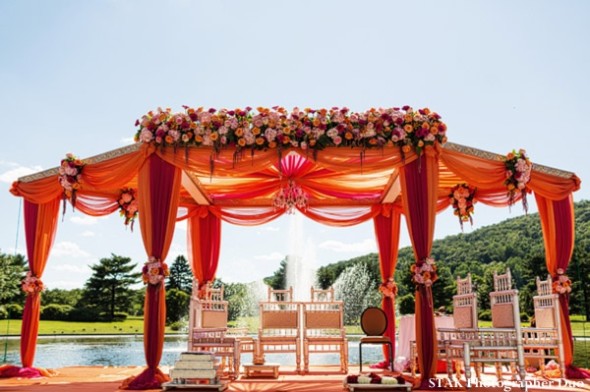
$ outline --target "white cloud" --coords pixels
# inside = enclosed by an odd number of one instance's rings
[[[61,264],[56,264],[51,266],[51,270],[52,269],[56,271],[72,272],[79,273],[89,273],[90,269],[85,265],[62,264]]]
[[[11,163],[2,162],[3,165],[7,165],[13,167],[13,168],[1,174],[0,175],[0,182],[8,183],[10,184],[15,181],[20,177],[35,173],[40,171],[43,169],[39,166],[28,167],[22,166],[17,166]]]
[[[65,256],[72,257],[88,257],[91,255],[80,248],[79,245],[73,242],[66,241],[62,241],[54,245],[51,252],[51,256],[61,257]]]
[[[376,243],[374,239],[366,239],[360,242],[350,243],[346,243],[339,241],[331,240],[325,241],[319,244],[318,248],[326,249],[335,252],[350,252],[348,253],[357,252],[373,252],[377,250]]]
[[[80,216],[73,216],[70,218],[70,222],[81,225],[93,225],[97,223],[98,222],[98,218],[91,216],[86,215],[82,215]]]
[[[255,261],[256,260],[267,261],[278,261],[282,260],[285,256],[285,255],[278,252],[272,252],[272,253],[264,255],[258,255],[254,256]]]
[[[279,232],[280,230],[280,228],[276,226],[268,226],[264,225],[266,226],[262,226],[258,229],[257,233],[260,234],[263,232]]]
[[[85,231],[80,234],[83,237],[94,237],[95,235],[96,234],[92,231],[88,230]]]
[[[82,287],[81,283],[79,281],[69,280],[62,280],[56,281],[44,280],[45,283],[48,288],[53,289],[57,288],[62,289],[69,290]]]

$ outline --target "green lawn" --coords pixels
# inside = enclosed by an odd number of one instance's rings
[[[55,335],[78,334],[143,334],[143,318],[137,317],[128,317],[125,321],[111,322],[75,322],[57,321],[41,320],[39,326],[39,335]],[[20,335],[22,320],[13,320],[0,320],[0,335],[5,335],[8,328],[8,335]],[[175,333],[167,327],[165,333]]]

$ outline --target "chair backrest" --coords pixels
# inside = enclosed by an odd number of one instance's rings
[[[453,296],[453,310],[454,328],[477,328],[478,324],[478,316],[477,293],[474,292],[470,274],[468,274],[466,278],[457,278],[457,295]]]
[[[495,271],[493,275],[494,285],[494,291],[502,291],[511,290],[512,288],[512,282],[511,273],[509,268],[507,268],[505,273],[503,274],[499,274]]]
[[[328,302],[316,302],[302,303],[303,321],[303,337],[314,336],[345,336],[343,317],[343,302]]]
[[[204,286],[199,289],[199,284],[197,279],[193,277],[192,292],[192,297],[194,297],[202,300],[219,301],[223,301],[224,297],[224,287],[225,286],[221,285],[215,289],[212,282],[207,282]]]
[[[561,328],[560,317],[560,307],[558,294],[552,293],[552,279],[549,275],[547,280],[541,281],[539,277],[536,279],[538,295],[533,297],[535,320],[536,327],[541,328]]]
[[[293,288],[292,286],[287,289],[282,290],[280,289],[273,289],[273,288],[269,286],[268,289],[268,302],[292,302],[293,300]]]
[[[311,289],[311,297],[310,297],[312,302],[333,302],[334,300],[334,288],[332,287],[329,288],[324,290],[325,289],[316,289],[316,288],[312,286]]]
[[[361,327],[366,336],[381,336],[386,331],[388,323],[386,314],[381,308],[375,307],[367,307],[363,312],[361,316]]]
[[[278,335],[291,336],[299,334],[299,310],[300,304],[296,302],[260,302],[260,333],[263,335]]]

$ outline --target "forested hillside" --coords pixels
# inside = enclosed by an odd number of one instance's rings
[[[535,276],[546,277],[547,273],[545,265],[544,247],[539,217],[537,213],[510,219],[497,224],[484,227],[467,234],[458,234],[434,241],[432,255],[437,262],[440,278],[433,287],[435,307],[450,306],[452,296],[455,292],[454,280],[456,276],[464,276],[471,273],[480,295],[480,309],[489,309],[489,293],[492,289],[492,276],[494,271],[504,271],[507,266],[511,269],[515,285],[520,290],[521,310],[529,314],[532,310],[532,297],[536,291]],[[574,283],[571,298],[571,313],[590,315],[590,310],[588,304],[590,289],[586,283],[590,280],[590,201],[585,200],[575,204],[576,224],[576,238],[574,254],[567,273]],[[377,286],[380,282],[377,253],[359,257],[325,266],[318,270],[318,280],[321,286],[326,287],[334,283],[342,271],[351,266],[360,263],[366,264]],[[400,248],[395,278],[399,288],[398,298],[403,301],[406,295],[412,294],[413,286],[410,281],[409,269],[414,260],[411,247]]]

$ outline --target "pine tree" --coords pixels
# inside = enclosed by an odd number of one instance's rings
[[[131,272],[137,267],[137,264],[132,264],[131,258],[111,254],[111,258],[104,258],[100,260],[98,264],[89,266],[93,271],[92,275],[87,281],[85,285],[85,290],[82,301],[86,307],[95,309],[100,313],[105,315],[106,319],[111,320],[115,319],[115,312],[128,310],[130,304],[133,290],[129,287],[139,282],[140,273]]]
[[[192,271],[186,259],[183,255],[179,255],[170,266],[170,274],[166,280],[166,290],[176,289],[184,292],[190,295],[192,291],[192,287],[193,275]]]

